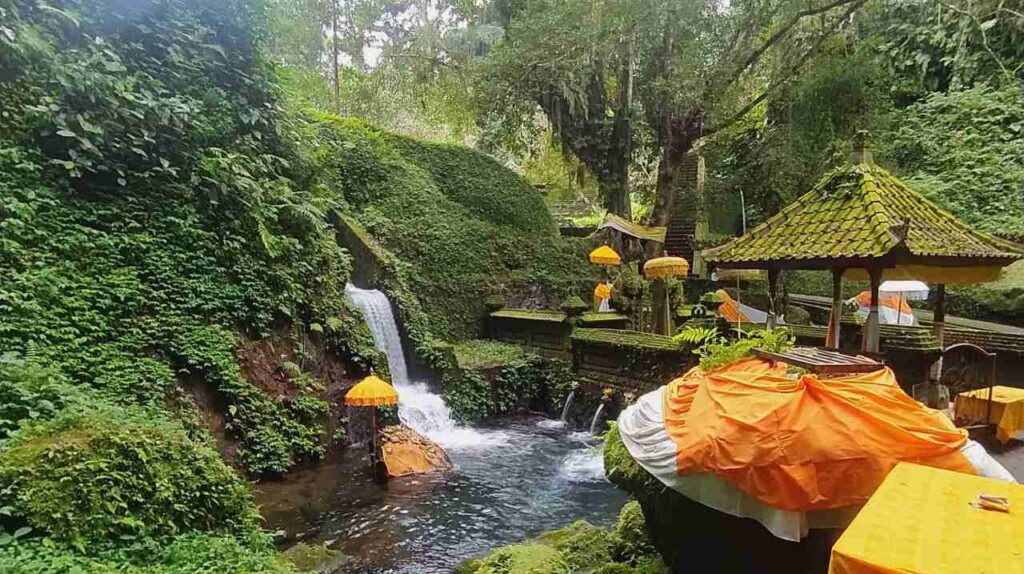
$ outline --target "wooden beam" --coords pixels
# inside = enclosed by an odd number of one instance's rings
[[[838,349],[840,345],[840,329],[843,306],[842,295],[842,283],[843,269],[833,269],[832,273],[833,279],[833,293],[832,308],[830,316],[830,322],[826,346],[833,349]]]

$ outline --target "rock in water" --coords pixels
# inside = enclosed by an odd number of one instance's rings
[[[395,477],[438,471],[446,471],[452,469],[452,464],[445,450],[428,438],[403,425],[385,427],[381,432],[381,443],[384,461],[389,475]]]

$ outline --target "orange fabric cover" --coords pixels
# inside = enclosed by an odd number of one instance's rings
[[[723,289],[719,289],[715,294],[723,302],[718,308],[719,315],[731,323],[740,322],[749,322],[749,319],[739,308],[736,301]]]
[[[864,504],[898,461],[907,461],[974,474],[974,469],[960,451],[967,438],[966,431],[957,428],[941,413],[921,406],[900,389],[890,368],[871,373],[823,380],[809,374],[797,379],[786,378],[786,364],[757,359],[745,359],[706,373],[697,367],[664,387],[665,428],[677,448],[676,464],[679,474],[712,472],[770,506],[786,510],[805,511]]]
[[[896,310],[905,315],[913,315],[913,310],[904,296],[898,293],[891,294],[880,294],[879,299],[879,305],[887,307]],[[859,306],[866,307],[870,307],[871,303],[871,296],[869,291],[864,291],[859,294],[855,298]]]

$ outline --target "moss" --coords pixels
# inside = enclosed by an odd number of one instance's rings
[[[613,550],[615,546],[615,537],[613,533],[605,529],[594,526],[584,521],[577,521],[562,529],[546,532],[537,538],[538,543],[548,545],[562,553],[570,567],[575,571],[586,571],[596,568],[613,560]]]
[[[607,344],[618,347],[628,347],[660,351],[683,351],[683,345],[668,336],[624,330],[602,329],[588,329],[575,329],[571,336],[573,341],[589,342]]]
[[[561,552],[551,547],[538,544],[522,544],[503,547],[493,552],[479,563],[473,574],[565,574],[571,571]]]
[[[468,559],[457,564],[453,570],[453,574],[476,574],[478,570],[482,567],[483,560],[479,559]]]
[[[413,310],[407,301],[396,300],[408,324],[411,315],[417,315],[434,337],[456,341],[474,337],[482,330],[487,295],[513,293],[528,286],[551,299],[596,280],[597,270],[587,262],[585,242],[559,238],[541,197],[518,175],[483,155],[467,148],[421,142],[385,133],[361,122],[324,115],[315,117],[309,130],[318,134],[312,154],[323,159],[330,186],[347,204],[349,211],[375,241],[396,258],[389,275],[398,276],[407,295],[416,299],[418,308]]]
[[[647,488],[654,489],[662,488],[660,482],[638,464],[629,453],[622,440],[616,424],[612,424],[608,432],[605,436],[603,452],[606,475],[610,481],[628,491],[633,492]]]
[[[584,521],[577,521],[563,528],[546,532],[523,544],[505,547],[495,550],[483,560],[466,561],[455,568],[456,574],[481,574],[487,572],[530,572],[515,567],[528,567],[523,563],[512,563],[513,559],[526,552],[534,552],[552,559],[558,557],[562,570],[553,570],[557,572],[624,574],[668,574],[669,570],[657,554],[647,535],[643,514],[635,501],[623,507],[618,524],[614,529],[599,528]],[[486,564],[508,565],[508,569],[488,570]]]
[[[642,510],[638,502],[634,500],[627,503],[620,512],[615,529],[615,535],[617,539],[617,554],[630,561],[634,561],[643,556],[653,554],[655,550],[649,534]]]
[[[308,544],[300,542],[283,552],[283,556],[300,571],[333,572],[345,561],[345,556],[339,551],[330,549],[322,544]]]
[[[491,313],[491,317],[500,318],[529,320],[538,321],[563,322],[566,317],[565,313],[560,311],[531,310],[523,309],[504,309]]]
[[[521,347],[496,341],[480,340],[472,340],[454,345],[454,351],[459,368],[473,370],[489,369],[499,367],[524,358],[527,352]]]

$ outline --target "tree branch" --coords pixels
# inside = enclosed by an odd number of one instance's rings
[[[760,46],[747,55],[727,81],[720,86],[722,90],[735,82],[774,45],[780,41],[804,18],[821,14],[844,5],[853,4],[859,6],[863,4],[865,0],[834,0],[817,8],[808,8],[797,12]]]
[[[834,27],[826,33],[822,33],[805,53],[798,59],[796,63],[787,70],[778,81],[774,82],[765,89],[760,95],[749,102],[738,112],[722,123],[704,130],[703,135],[705,137],[726,129],[741,119],[763,101],[772,93],[789,82],[810,58],[820,52],[826,40],[831,37]],[[865,0],[850,0],[850,6],[837,21],[837,26],[847,19],[867,1]]]

